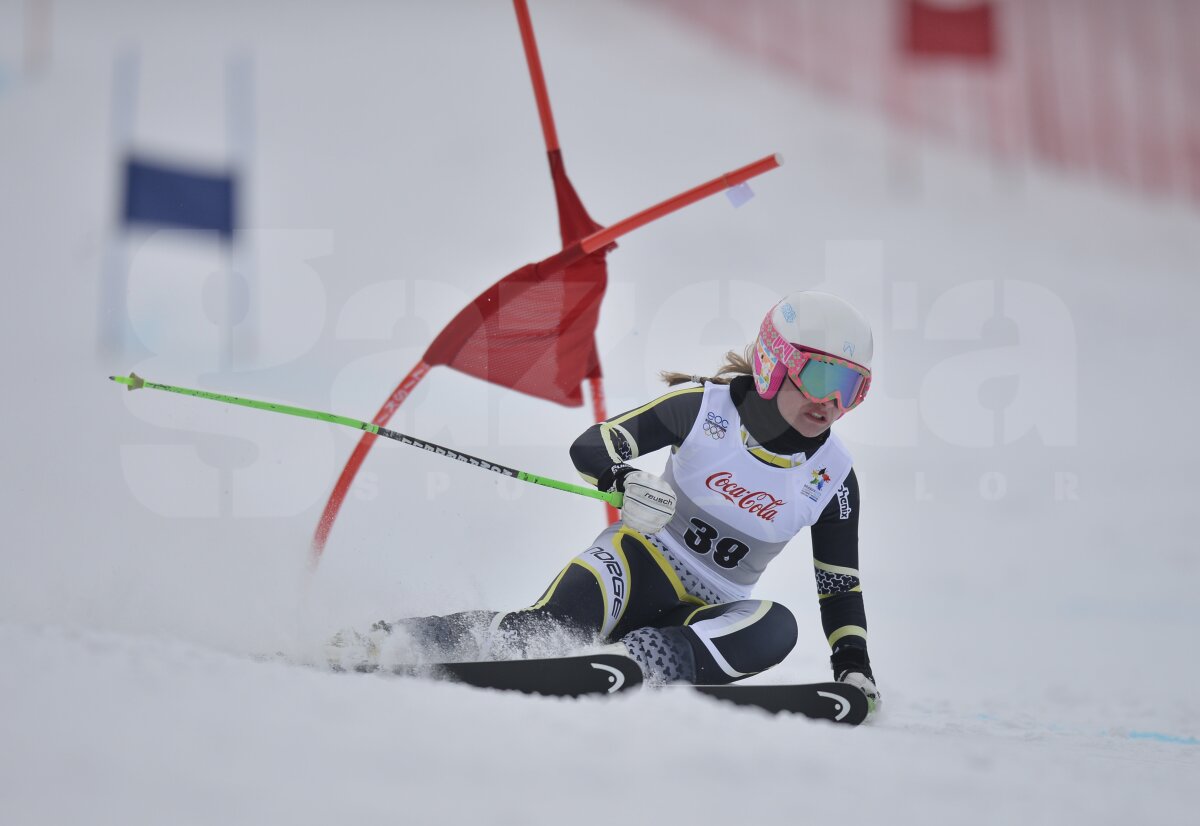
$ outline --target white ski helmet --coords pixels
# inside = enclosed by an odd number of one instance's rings
[[[789,377],[811,401],[826,401],[834,397],[845,411],[863,401],[870,383],[870,367],[873,351],[873,337],[868,320],[846,301],[835,295],[814,291],[800,291],[787,295],[764,318],[754,349],[754,376],[758,393],[765,399],[772,399],[778,392],[784,379]]]

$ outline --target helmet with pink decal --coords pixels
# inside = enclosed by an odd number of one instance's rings
[[[840,297],[825,292],[801,291],[787,295],[764,318],[755,344],[753,364],[756,389],[764,399],[774,398],[785,379],[790,379],[810,401],[824,402],[834,399],[843,410],[852,409],[864,399],[870,384],[873,340],[870,324],[862,314]]]

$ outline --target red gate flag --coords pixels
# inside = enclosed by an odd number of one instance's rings
[[[423,358],[428,365],[445,365],[478,378],[563,405],[576,406],[583,404],[581,384],[598,370],[599,362],[594,340],[601,302],[607,285],[606,247],[562,268],[548,268],[541,262],[526,265],[496,282],[457,315],[430,345]],[[551,165],[565,247],[602,228],[587,215],[565,174],[559,150],[551,152]]]
[[[910,57],[930,59],[952,59],[988,62],[997,56],[995,16],[993,2],[982,2],[970,5],[949,7],[932,3],[927,0],[906,0],[904,12],[904,50]]]

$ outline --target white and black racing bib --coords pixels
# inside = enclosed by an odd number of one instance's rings
[[[653,538],[725,600],[746,598],[771,560],[805,527],[814,523],[845,481],[852,466],[852,458],[841,440],[833,433],[815,454],[793,468],[769,465],[752,456],[739,437],[741,422],[727,385],[709,384],[705,389],[700,413],[680,448],[669,458],[664,476],[678,496],[677,511],[668,526]]]

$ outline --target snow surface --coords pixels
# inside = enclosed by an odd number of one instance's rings
[[[635,3],[532,3],[567,168],[592,214],[603,224],[774,151],[787,165],[751,183],[758,197],[738,210],[718,196],[626,237],[609,259],[611,281],[598,332],[612,413],[656,395],[661,368],[703,373],[751,336],[764,308],[790,288],[827,286],[870,313],[878,335],[872,398],[837,427],[853,448],[863,489],[862,564],[874,662],[886,700],[882,715],[856,730],[738,710],[688,695],[648,694],[576,703],[256,662],[254,654],[312,655],[335,629],[398,616],[528,604],[603,524],[596,503],[499,479],[396,444],[377,445],[314,576],[307,569],[308,542],[326,493],[357,437],[347,429],[151,392],[129,394],[105,380],[113,372],[369,417],[443,324],[492,280],[557,248],[557,226],[538,124],[511,7],[506,3],[55,3],[52,68],[38,77],[20,75],[20,3],[1,5],[0,232],[8,294],[0,334],[9,355],[0,598],[0,822],[16,824],[267,823],[577,823],[748,820],[767,823],[1189,823],[1199,803],[1198,566],[1189,522],[1196,499],[1192,325],[1200,294],[1200,218],[1180,205],[1153,205],[1043,170],[1003,168],[889,132],[873,120],[727,55]],[[132,241],[129,303],[142,349],[121,358],[97,353],[99,278],[113,223],[117,166],[109,115],[114,56],[133,43],[142,49],[137,145],[211,164],[224,158],[223,65],[226,54],[253,53],[256,151],[248,206],[259,349],[223,372],[212,311],[222,302],[221,258],[202,242],[165,233]],[[573,478],[565,446],[589,421],[587,410],[551,407],[438,368],[394,417],[394,428],[555,478]],[[796,652],[762,680],[824,680],[828,668],[804,539],[766,574],[757,592],[791,606],[802,626]]]

